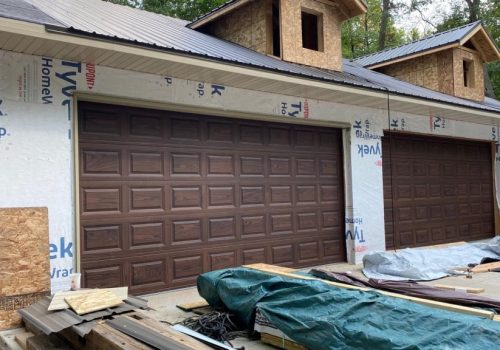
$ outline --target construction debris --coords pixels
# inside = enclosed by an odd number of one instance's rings
[[[473,273],[492,272],[496,272],[500,271],[500,262],[494,262],[490,263],[478,265],[472,268],[471,270]]]
[[[52,297],[51,303],[48,308],[49,311],[53,311],[65,309],[70,307],[65,300],[66,297],[69,297],[91,293],[94,289],[81,289],[76,291],[63,291],[55,293]],[[115,288],[111,288],[101,289],[109,291],[115,295],[123,301],[123,300],[127,299],[128,293],[128,287],[119,287]]]
[[[193,302],[182,304],[176,305],[178,308],[182,310],[187,312],[192,310],[209,306],[205,299],[200,301]]]
[[[90,292],[83,294],[66,296],[65,300],[76,313],[80,315],[113,307],[120,305],[124,301],[108,290],[94,290]]]
[[[440,284],[436,284],[432,287],[439,289],[448,290],[452,290],[458,292],[477,294],[483,293],[486,290],[483,288],[478,288],[459,286],[455,286]]]
[[[258,308],[277,328],[297,343],[308,348],[317,350],[343,348],[401,348],[412,347],[416,344],[422,348],[459,348],[466,344],[474,344],[474,348],[495,348],[498,344],[498,335],[500,331],[500,323],[493,321],[494,312],[426,300],[423,306],[421,298],[404,297],[395,293],[382,292],[321,280],[314,277],[294,272],[279,273],[248,268],[235,268],[205,273],[198,278],[198,292],[214,307],[226,306],[233,313],[248,327],[254,327],[252,316]],[[474,316],[465,312],[483,316]]]

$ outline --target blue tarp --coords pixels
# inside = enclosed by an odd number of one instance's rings
[[[365,292],[334,287],[320,281],[296,279],[272,275],[255,270],[244,268],[235,268],[205,273],[198,278],[198,292],[213,306],[223,306],[236,314],[247,327],[252,328],[257,308],[277,327],[290,338],[312,350],[335,349],[484,349],[490,350],[498,348],[500,343],[500,323],[487,319],[433,308],[396,298],[385,296],[374,291]]]

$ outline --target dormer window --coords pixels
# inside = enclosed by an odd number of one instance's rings
[[[463,60],[463,77],[464,85],[465,87],[474,88],[475,84],[474,77],[474,66],[473,61],[467,60]]]
[[[322,14],[312,12],[308,10],[302,9],[301,15],[302,31],[302,44],[303,48],[316,51],[323,51],[324,40],[323,39],[323,18]]]

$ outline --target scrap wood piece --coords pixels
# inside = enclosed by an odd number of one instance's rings
[[[478,265],[473,268],[472,269],[471,271],[475,273],[489,272],[498,269],[500,269],[500,261],[498,262],[496,262]]]
[[[34,334],[28,331],[25,332],[16,334],[15,336],[15,340],[18,345],[23,349],[26,350],[27,348],[27,340],[32,337],[35,336]]]
[[[69,296],[84,295],[96,290],[98,289],[80,289],[82,290],[70,291],[66,291],[56,292],[53,296],[50,304],[47,311],[52,311],[65,309],[69,308],[69,306],[64,299]],[[100,290],[108,290],[114,294],[122,300],[127,299],[128,295],[128,287],[118,287],[116,288],[106,288]]]
[[[212,346],[212,348],[224,350],[237,350],[232,347],[215,340],[204,335],[179,324],[172,326],[171,328],[177,331],[182,333],[199,340],[204,343],[208,344]]]
[[[176,305],[176,307],[186,312],[191,311],[194,309],[196,309],[209,306],[208,302],[205,300],[202,300],[194,302],[180,304]]]
[[[174,330],[169,326],[156,320],[151,318],[140,312],[135,312],[130,314],[124,315],[122,317],[132,318],[133,320],[137,321],[145,326],[153,329],[160,334],[186,345],[191,347],[192,349],[207,350],[212,350],[212,348],[180,332]]]
[[[90,333],[85,337],[86,341],[86,345],[85,349],[92,350],[124,350],[122,349],[131,350],[152,350],[153,348],[146,345],[123,333],[115,329],[104,323],[101,323],[94,327]]]
[[[309,280],[315,280],[320,281],[326,284],[341,288],[358,290],[361,291],[374,291],[384,295],[402,299],[428,306],[456,312],[494,319],[495,312],[457,305],[421,298],[413,297],[386,291],[349,285],[341,283],[329,281],[314,277],[301,275],[294,273],[282,273],[276,270],[274,266],[263,264],[257,264],[255,265],[244,265],[243,267],[249,268],[263,272],[279,275],[291,278]]]
[[[108,290],[95,290],[89,293],[78,295],[65,297],[65,300],[76,313],[80,315],[112,307],[117,306],[123,303],[121,299],[114,294]]]
[[[283,349],[288,350],[308,350],[305,347],[293,341],[286,339],[273,335],[266,333],[261,333],[261,342]]]
[[[461,292],[477,294],[484,292],[486,290],[483,288],[479,288],[460,286],[456,286],[440,284],[436,284],[432,286],[439,289],[447,290],[451,290]]]
[[[171,349],[182,350],[200,350],[211,349],[209,348],[204,348],[203,345],[198,342],[194,346],[192,342],[187,342],[186,340],[175,335],[171,332],[163,332],[161,333],[157,330],[136,319],[129,317],[120,316],[110,320],[106,321],[106,324],[119,331],[156,349],[163,349],[167,350]]]

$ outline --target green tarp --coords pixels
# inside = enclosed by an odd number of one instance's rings
[[[243,268],[236,268],[209,272],[198,277],[198,293],[213,306],[223,306],[235,313],[247,327],[253,328],[256,307],[277,327],[292,339],[312,350],[335,349],[484,349],[492,350],[500,348],[500,323],[487,319],[429,307],[404,300],[385,296],[373,291],[367,292],[337,288],[319,281],[298,279],[276,276],[255,270]]]

